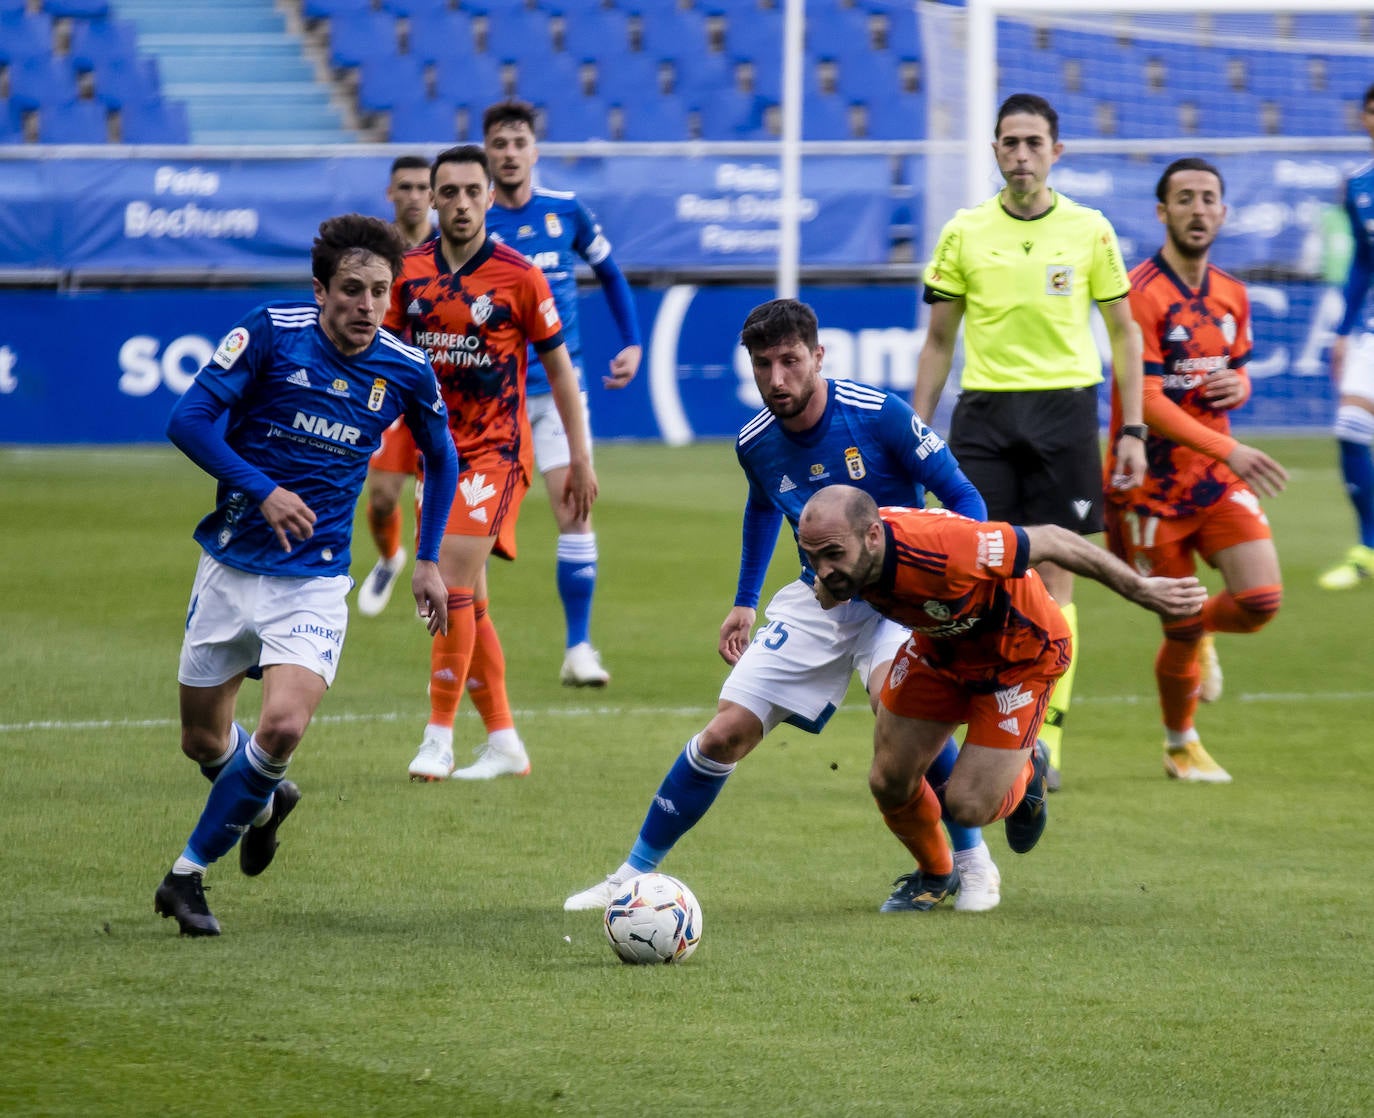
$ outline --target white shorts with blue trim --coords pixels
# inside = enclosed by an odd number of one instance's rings
[[[536,467],[539,473],[543,474],[555,469],[567,467],[570,462],[570,451],[565,428],[554,401],[552,391],[535,396],[527,397],[526,406],[533,437],[533,449]],[[581,391],[580,396],[584,422],[590,440],[590,421],[586,391]]]
[[[811,733],[819,733],[844,698],[855,672],[866,688],[873,669],[894,657],[911,634],[905,628],[879,615],[864,602],[848,602],[828,611],[821,609],[810,586],[800,579],[781,588],[764,609],[765,624],[761,626],[722,687],[720,698],[745,707],[759,718],[766,734],[783,720]]]

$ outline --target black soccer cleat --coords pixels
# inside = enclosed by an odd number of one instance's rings
[[[890,896],[880,907],[880,912],[888,913],[897,912],[928,911],[959,890],[959,875],[956,867],[947,875],[935,875],[918,871],[900,876],[893,884],[897,887]]]
[[[201,874],[174,874],[169,872],[157,889],[155,895],[155,912],[166,918],[175,916],[180,928],[180,934],[184,936],[217,936],[221,934],[220,925],[209,909],[205,897]]]
[[[1033,773],[1021,801],[1003,821],[1008,847],[1015,853],[1025,853],[1034,848],[1044,831],[1047,821],[1047,779],[1050,766],[1048,750],[1044,743],[1037,740],[1032,753]]]
[[[300,790],[293,782],[283,780],[274,791],[272,816],[267,823],[260,827],[249,827],[239,844],[239,857],[241,872],[252,877],[261,874],[272,862],[279,845],[276,835],[281,824],[293,810],[301,798]]]

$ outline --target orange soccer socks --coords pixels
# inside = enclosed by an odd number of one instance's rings
[[[884,821],[889,829],[909,851],[923,872],[935,875],[947,875],[952,872],[954,863],[951,849],[941,825],[941,804],[935,792],[927,780],[922,776],[915,795],[905,804],[895,809],[882,811]]]
[[[450,587],[448,599],[448,632],[433,636],[431,652],[430,700],[431,706],[430,725],[452,729],[473,658],[476,635],[476,623],[472,589]]]
[[[391,561],[401,548],[402,516],[399,505],[392,508],[389,513],[379,514],[369,505],[366,511],[367,524],[380,558]]]
[[[488,600],[473,602],[475,621],[475,640],[467,685],[468,692],[476,709],[482,718],[488,734],[514,728],[514,722],[506,689],[506,665],[503,649],[495,626],[488,612]]]

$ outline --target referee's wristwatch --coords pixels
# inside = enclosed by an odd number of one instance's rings
[[[1120,436],[1128,436],[1136,438],[1143,442],[1147,441],[1148,431],[1148,427],[1144,424],[1124,424],[1120,429]]]

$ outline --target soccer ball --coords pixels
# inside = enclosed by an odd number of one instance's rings
[[[611,946],[622,961],[631,964],[665,964],[685,961],[697,947],[701,936],[702,920],[700,906],[690,889],[678,879],[659,873],[644,873],[625,882],[605,909],[604,924]]]

